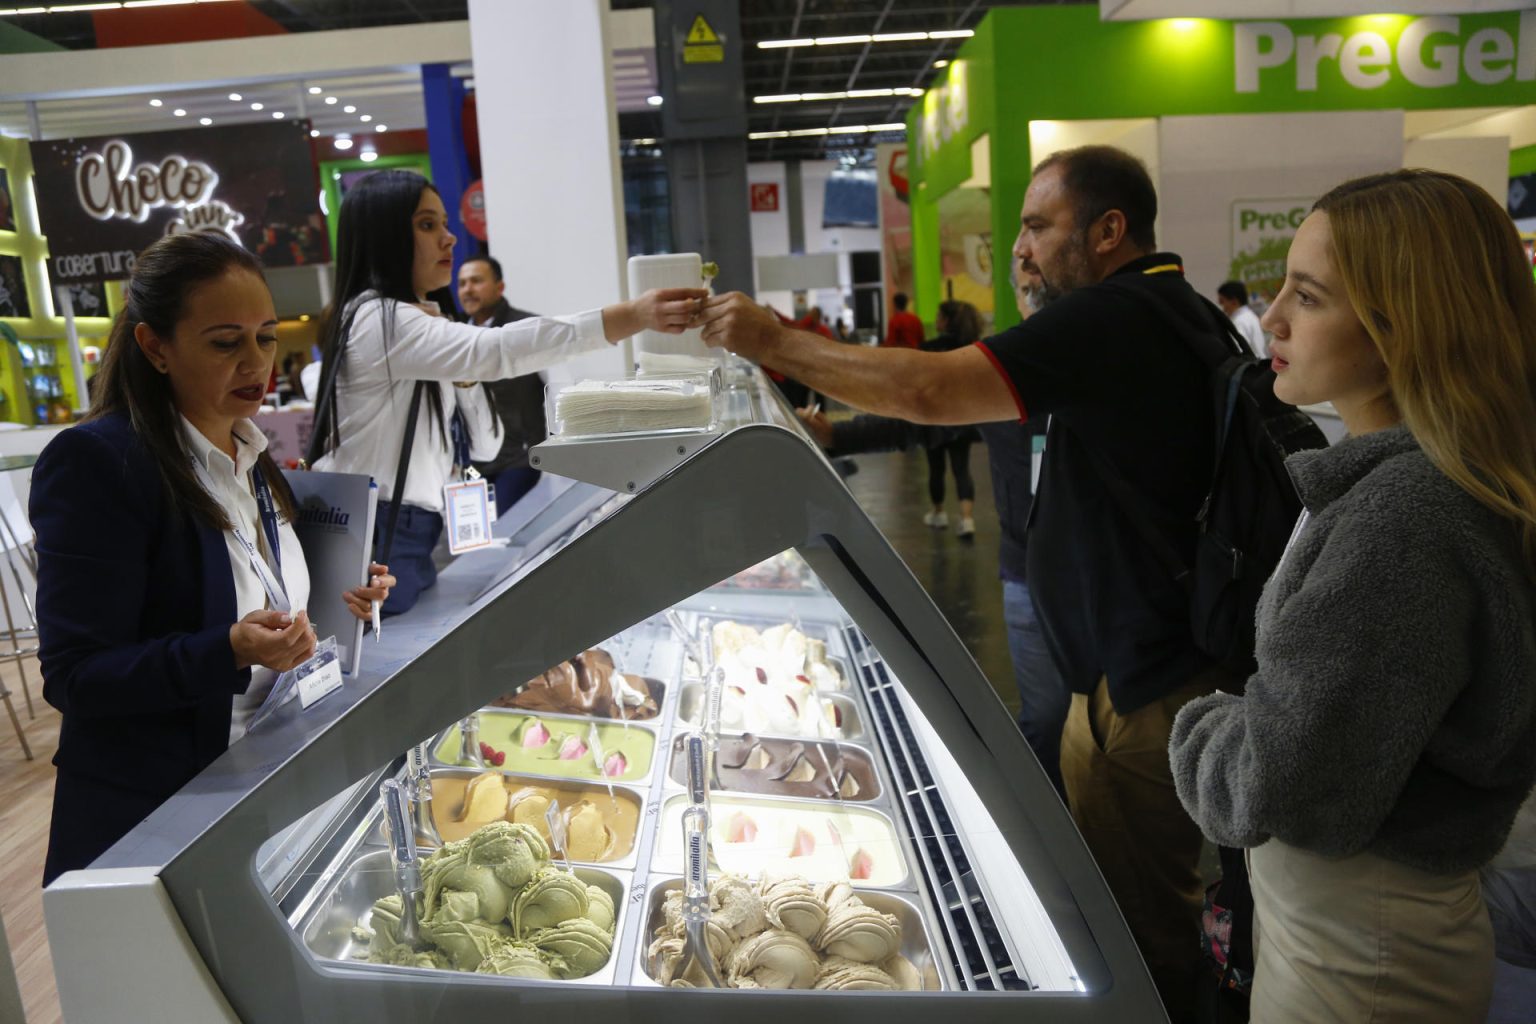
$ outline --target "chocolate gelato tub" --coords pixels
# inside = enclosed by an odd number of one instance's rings
[[[599,648],[582,653],[551,668],[519,689],[494,700],[490,706],[543,713],[589,716],[632,721],[648,721],[656,718],[664,704],[666,684],[656,679],[618,671],[610,654]]]
[[[710,842],[713,862],[721,872],[757,879],[767,873],[804,876],[815,883],[849,881],[857,888],[910,888],[912,875],[897,829],[887,815],[860,805],[801,800],[753,798],[720,793],[710,796]],[[685,795],[671,797],[663,806],[656,845],[650,864],[653,871],[680,872],[684,864],[682,817],[689,804]]]
[[[896,893],[857,890],[858,899],[873,911],[893,916],[900,931],[899,954],[915,969],[918,986],[925,991],[949,990],[957,987],[947,971],[942,971],[934,953],[936,947],[934,936],[926,917],[914,902]],[[668,894],[682,890],[682,879],[652,875],[638,956],[632,967],[631,983],[639,985],[659,985],[654,972],[658,966],[649,953],[658,930],[665,925],[664,908]],[[729,974],[717,963],[717,970],[724,982]]]
[[[487,709],[479,712],[479,737],[487,766],[511,774],[525,774],[582,780],[642,783],[650,774],[656,746],[656,732],[642,724]],[[461,738],[458,723],[450,727],[433,747],[432,756],[439,764],[455,767],[475,767],[462,760]],[[601,748],[601,762],[590,744],[591,731],[596,728]]]
[[[612,795],[602,783],[555,782],[541,778],[455,768],[433,768],[433,821],[445,842],[460,840],[488,821],[503,820],[532,824],[550,842],[545,812],[552,801],[560,807],[559,816],[565,823],[571,861],[633,867],[643,803],[642,795],[627,786],[614,785]],[[471,796],[467,809],[465,795],[469,788]]]
[[[855,700],[848,694],[811,693],[806,697],[789,697],[777,691],[759,693],[750,689],[735,695],[728,688],[722,699],[721,731],[736,733],[751,732],[758,735],[803,738],[858,740],[864,737],[863,722]],[[682,686],[678,710],[678,721],[688,725],[699,725],[705,698],[703,683],[693,682]]]
[[[880,799],[881,780],[867,751],[847,743],[742,735],[722,735],[715,761],[718,790],[745,794],[868,803]],[[687,786],[685,735],[672,739],[669,776],[678,785]]]
[[[576,866],[574,873],[581,882],[601,888],[612,900],[615,912],[614,953],[603,967],[586,977],[556,982],[510,978],[425,967],[404,967],[368,962],[368,941],[359,939],[353,928],[370,926],[374,902],[395,892],[394,874],[388,851],[378,850],[358,856],[324,885],[323,893],[293,923],[307,949],[318,958],[339,962],[345,969],[384,973],[432,971],[438,976],[455,975],[476,983],[493,982],[516,985],[580,984],[612,985],[618,975],[617,963],[620,941],[626,930],[630,873]]]

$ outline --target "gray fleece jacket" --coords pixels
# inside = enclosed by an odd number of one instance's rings
[[[1369,851],[1411,866],[1447,874],[1477,867],[1497,854],[1536,775],[1536,588],[1523,567],[1516,530],[1436,470],[1408,431],[1401,427],[1344,440],[1333,448],[1296,454],[1287,461],[1310,517],[1260,598],[1257,627],[1257,669],[1241,697],[1220,693],[1193,701],[1178,714],[1169,750],[1179,799],[1208,838],[1222,845],[1253,848],[1271,838],[1330,857]]]

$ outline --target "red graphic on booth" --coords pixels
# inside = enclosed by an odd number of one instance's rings
[[[466,188],[461,201],[461,219],[465,228],[472,236],[481,241],[487,241],[487,232],[483,186],[482,181],[478,180]]]
[[[750,187],[750,212],[777,212],[779,208],[779,183],[753,183]]]

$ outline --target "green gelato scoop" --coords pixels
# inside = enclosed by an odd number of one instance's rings
[[[536,946],[514,940],[500,944],[480,962],[476,972],[512,977],[554,980],[555,974],[546,956]]]
[[[602,968],[608,961],[612,947],[612,933],[584,917],[579,917],[564,922],[554,927],[536,931],[530,937],[530,941],[539,948],[565,959],[567,967],[561,978],[585,977]]]
[[[512,915],[513,928],[518,936],[525,937],[535,930],[550,927],[573,918],[583,917],[588,913],[589,905],[587,886],[573,875],[557,868],[544,868],[526,885],[513,902]]]

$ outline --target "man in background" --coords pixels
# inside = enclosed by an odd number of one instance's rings
[[[917,348],[925,341],[925,333],[922,321],[914,314],[907,311],[909,297],[904,293],[897,292],[893,297],[892,302],[894,311],[891,316],[886,337],[883,343],[885,347]]]
[[[1241,281],[1229,280],[1218,287],[1218,303],[1257,357],[1265,360],[1269,357],[1267,339],[1260,325],[1260,320],[1249,305],[1249,295],[1246,287]]]
[[[490,462],[475,464],[477,470],[490,481],[495,491],[497,516],[502,515],[537,483],[540,473],[529,465],[528,449],[546,438],[545,402],[545,383],[540,374],[535,373],[486,384],[502,424],[502,448]],[[495,327],[536,315],[509,305],[504,296],[505,285],[500,262],[489,256],[476,256],[465,262],[460,268],[458,284],[459,302],[472,323],[478,326]]]

